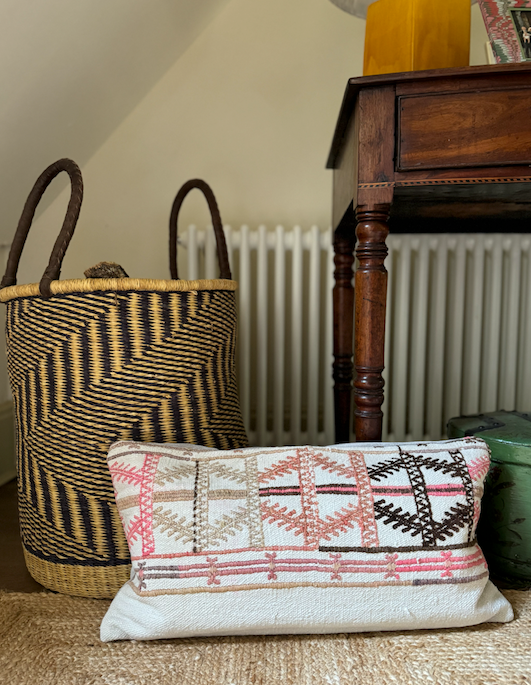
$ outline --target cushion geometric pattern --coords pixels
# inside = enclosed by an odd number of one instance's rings
[[[434,588],[452,603],[450,591],[470,587],[478,601],[484,588],[498,593],[490,583],[484,557],[475,540],[484,478],[489,468],[489,450],[481,439],[474,438],[436,443],[360,444],[319,447],[250,448],[227,451],[126,442],[114,443],[107,457],[119,509],[131,553],[133,572],[125,594],[131,599],[167,599],[173,595],[182,602],[186,596],[238,596],[240,606],[247,592],[252,604],[259,592],[305,591],[311,603],[312,592],[342,589],[349,601],[379,601],[392,600],[397,587],[412,594],[421,587],[424,605],[426,588]],[[316,626],[294,623],[278,614],[272,623],[262,616],[248,626],[248,632],[286,632],[288,625],[300,632],[320,632],[363,629],[354,625],[338,625],[335,618]],[[490,619],[502,609],[502,621],[511,619],[508,603],[497,594]],[[237,631],[238,619],[234,617],[234,626],[209,627],[211,633]],[[171,628],[171,635],[196,634],[190,625]],[[114,602],[120,605],[123,588]]]

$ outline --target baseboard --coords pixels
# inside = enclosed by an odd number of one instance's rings
[[[0,486],[8,482],[16,477],[15,442],[14,415],[12,401],[0,403]]]

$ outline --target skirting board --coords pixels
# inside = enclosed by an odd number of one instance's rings
[[[16,477],[15,444],[14,416],[13,409],[13,403],[10,401],[0,403],[0,486],[8,482]]]

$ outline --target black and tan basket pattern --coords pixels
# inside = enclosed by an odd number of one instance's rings
[[[192,443],[226,449],[248,445],[237,397],[234,360],[236,327],[234,282],[229,280],[203,281],[150,281],[89,279],[82,281],[52,281],[50,298],[39,295],[38,286],[10,286],[0,291],[0,299],[7,302],[6,328],[9,372],[16,411],[20,518],[25,559],[32,576],[46,587],[60,592],[95,597],[111,597],[129,577],[130,563],[128,548],[115,503],[106,457],[110,445],[117,440]]]

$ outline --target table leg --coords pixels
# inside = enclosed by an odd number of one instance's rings
[[[355,334],[354,359],[356,374],[354,385],[354,430],[357,441],[380,441],[382,434],[382,414],[381,407],[384,398],[383,385],[385,320],[387,285],[387,272],[384,266],[384,260],[387,255],[386,238],[389,232],[388,226],[390,205],[365,206],[356,208],[357,229],[356,234],[358,240],[356,254],[359,264],[355,274]]]
[[[334,381],[335,437],[336,443],[348,442],[350,438],[350,428],[353,364],[352,360],[353,352],[353,314],[354,306],[353,273],[352,269],[354,261],[355,231],[354,213],[350,212],[350,219],[345,218],[335,231],[334,238],[334,260],[335,268],[334,275],[335,281],[333,293],[334,347],[333,377]]]

